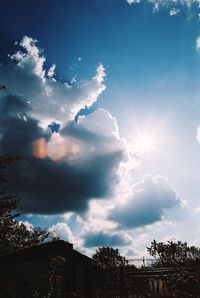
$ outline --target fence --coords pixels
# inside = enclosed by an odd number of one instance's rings
[[[129,265],[133,265],[138,268],[144,267],[148,267],[155,263],[156,260],[152,258],[148,258],[142,257],[144,258],[136,258],[128,259],[128,261]]]

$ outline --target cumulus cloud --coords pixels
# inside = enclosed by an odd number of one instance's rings
[[[57,224],[51,225],[53,226],[49,228],[49,232],[50,232],[55,236],[57,236],[64,240],[69,242],[73,244],[73,247],[81,251],[83,246],[83,240],[77,236],[75,236],[71,229],[69,225],[68,225],[64,222],[58,222]]]
[[[74,243],[75,239],[75,238],[72,232],[70,227],[65,223],[61,223],[59,222],[56,224],[51,226],[53,227],[49,228],[49,232],[50,232],[54,235],[60,237],[65,240],[69,242]]]
[[[115,118],[107,111],[103,109],[99,108],[96,112],[91,114],[87,115],[87,117],[79,117],[79,123],[83,125],[85,128],[94,133],[109,137],[110,136],[115,136],[119,138],[118,126],[117,123],[116,118]]]
[[[129,236],[117,233],[112,233],[96,231],[91,231],[84,235],[84,246],[87,247],[92,247],[107,246],[111,247],[126,246],[131,244],[132,243],[132,239]]]
[[[6,94],[2,92],[0,99],[0,149],[2,153],[11,153],[23,155],[23,160],[10,167],[10,189],[19,195],[22,201],[22,207],[26,213],[50,214],[63,213],[68,211],[83,212],[87,210],[89,200],[93,198],[104,198],[112,194],[119,178],[118,169],[126,154],[125,142],[120,139],[116,119],[107,111],[100,109],[90,115],[82,117],[76,122],[74,118],[80,109],[95,102],[105,87],[104,83],[105,71],[103,65],[99,65],[95,75],[89,80],[78,82],[72,86],[54,79],[55,65],[48,70],[44,68],[45,59],[37,45],[37,41],[25,36],[20,44],[21,49],[12,56],[9,64],[0,65],[0,81],[7,86]],[[52,133],[51,123],[58,126],[56,133]]]
[[[109,219],[114,221],[118,223],[119,227],[130,229],[140,227],[151,224],[158,221],[162,220],[165,210],[172,208],[176,206],[180,206],[182,202],[174,188],[169,184],[166,177],[146,175],[141,182],[136,183],[132,189],[132,193],[130,196],[125,202],[126,203],[118,205],[111,210],[109,215]]]
[[[72,86],[67,83],[62,83],[54,78],[53,77],[55,70],[55,64],[48,71],[44,67],[45,58],[42,54],[42,52],[37,46],[37,41],[29,37],[25,36],[20,44],[21,49],[14,54],[9,56],[14,63],[0,66],[0,74],[1,82],[7,86],[10,93],[19,95],[23,95],[26,100],[30,102],[31,111],[31,115],[40,120],[52,119],[63,122],[73,119],[80,109],[93,104],[105,88],[104,82],[105,70],[102,64],[97,67],[96,74],[91,79],[82,81]]]
[[[121,195],[120,199],[117,197],[107,200],[103,200],[99,201],[95,200],[90,201],[88,213],[84,217],[78,216],[77,224],[80,228],[84,246],[90,248],[102,245],[119,246],[123,247],[124,250],[133,243],[135,252],[137,251],[138,256],[145,253],[143,249],[156,235],[163,232],[163,228],[167,226],[170,230],[172,223],[166,220],[165,214],[169,214],[169,209],[182,207],[182,201],[173,187],[168,182],[167,177],[146,175],[143,180],[130,187],[129,191]]]

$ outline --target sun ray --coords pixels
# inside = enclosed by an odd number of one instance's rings
[[[134,145],[135,151],[139,153],[147,153],[151,151],[156,149],[156,141],[154,136],[150,134],[144,133],[140,133],[136,138]]]

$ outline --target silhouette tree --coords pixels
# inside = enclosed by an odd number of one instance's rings
[[[118,249],[114,249],[109,247],[100,247],[96,252],[93,256],[93,259],[96,265],[104,269],[111,269],[122,266],[126,266],[128,263],[128,262],[125,257],[121,256]]]
[[[103,278],[102,279],[101,289],[103,289],[106,296],[107,297],[114,297],[118,296],[123,297],[127,297],[126,292],[126,284],[125,269],[128,264],[128,262],[125,257],[121,256],[118,249],[114,249],[110,247],[100,247],[93,256],[93,259],[94,263],[99,269],[102,273]]]
[[[17,250],[40,244],[49,239],[49,240],[53,239],[52,234],[45,230],[38,227],[34,228],[29,228],[24,224],[17,220],[17,219],[22,213],[19,208],[19,204],[20,200],[15,196],[9,194],[6,187],[8,181],[7,180],[6,168],[13,162],[21,158],[22,157],[16,156],[0,156],[0,256],[1,256],[17,251]]]
[[[160,266],[164,267],[171,266],[177,266],[184,265],[199,264],[200,260],[200,249],[194,246],[188,246],[186,242],[176,241],[178,242],[168,241],[166,244],[162,242],[158,242],[154,239],[151,243],[151,246],[147,248],[148,253],[155,258],[156,262],[155,262],[154,266]]]

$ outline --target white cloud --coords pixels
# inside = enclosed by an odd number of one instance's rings
[[[176,242],[180,240],[178,236],[173,234],[171,235],[166,236],[158,241],[166,243],[167,241],[171,241]]]
[[[62,239],[69,242],[70,243],[72,243],[74,248],[80,251],[83,251],[84,254],[83,248],[83,244],[84,240],[80,238],[80,237],[76,235],[76,236],[74,235],[71,229],[66,223],[62,222],[58,222],[57,224],[51,226],[53,227],[49,228],[49,232],[53,233],[55,236],[59,236]]]
[[[68,241],[69,242],[73,243],[75,242],[75,238],[72,232],[70,227],[65,223],[61,223],[59,222],[56,224],[51,226],[53,227],[49,228],[49,232],[53,233],[55,236],[59,236],[60,238]]]
[[[19,224],[24,224],[28,230],[31,230],[33,227],[33,225],[27,221],[19,221]]]
[[[10,56],[11,58],[12,59],[18,61],[17,65],[22,69],[24,69],[26,73],[34,74],[43,80],[45,79],[45,70],[43,69],[44,63],[46,59],[42,56],[40,51],[38,47],[36,46],[37,40],[31,38],[27,36],[25,36],[22,40],[20,44],[24,49],[25,51],[26,52],[18,51],[14,54]]]
[[[38,119],[43,119],[43,121],[53,119],[53,120],[65,122],[73,119],[80,109],[91,105],[96,101],[98,97],[106,88],[104,84],[105,70],[104,66],[101,63],[97,68],[96,73],[90,80],[81,80],[72,86],[67,83],[63,83],[54,79],[53,76],[55,72],[55,64],[47,71],[44,66],[45,58],[42,54],[42,52],[37,46],[37,41],[29,37],[25,36],[20,43],[21,50],[10,56],[11,60],[10,64],[0,66],[0,74],[2,82],[7,86],[7,92],[18,95],[23,95],[26,99],[30,101],[31,115]]]
[[[99,108],[98,110],[93,113],[83,117],[79,117],[79,123],[85,127],[85,128],[94,133],[108,137],[113,136],[119,138],[119,134],[117,122],[116,120],[107,110]]]
[[[77,218],[77,222],[81,228],[81,233],[84,234],[89,232],[90,231],[94,230],[100,232],[102,231],[107,232],[113,231],[117,226],[117,224],[112,222],[108,220],[107,219],[108,212],[113,205],[113,201],[110,199],[106,199],[108,200],[91,200],[89,203],[89,209],[86,215],[84,216],[78,216]]]
[[[178,14],[180,11],[180,9],[174,8],[172,8],[169,12],[170,17],[171,16],[174,16]]]
[[[54,63],[49,69],[47,74],[49,77],[53,77],[55,73],[55,70],[56,66]]]
[[[127,0],[127,1],[130,5],[133,4],[140,3],[142,1],[140,0]]]

